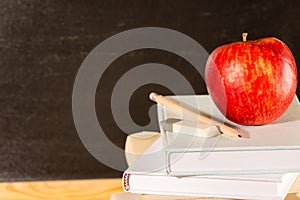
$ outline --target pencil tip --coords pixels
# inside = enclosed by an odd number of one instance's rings
[[[239,135],[237,136],[241,138],[243,136]]]

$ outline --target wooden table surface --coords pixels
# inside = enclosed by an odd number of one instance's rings
[[[0,183],[0,200],[65,200],[105,200],[109,199],[111,194],[117,192],[122,192],[121,179],[119,178],[112,179],[85,180],[61,181],[51,181],[29,182],[20,182]]]
[[[18,182],[0,183],[0,200],[109,200],[112,193],[118,193],[123,191],[120,178],[114,178],[112,179],[106,179],[84,180],[55,181],[49,181],[27,182]],[[285,199],[286,200],[300,200],[300,196],[295,193],[289,193]],[[203,200],[207,199],[214,200],[225,200],[227,199],[215,198],[197,198],[197,200]]]

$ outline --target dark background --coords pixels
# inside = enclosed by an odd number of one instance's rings
[[[291,49],[299,66],[300,59],[300,0],[249,1],[189,0],[191,1],[177,0],[136,1],[130,0],[43,0],[0,0],[0,181],[59,179],[73,179],[111,177],[120,177],[121,173],[103,165],[91,156],[82,144],[76,132],[72,115],[72,90],[76,74],[83,60],[94,47],[107,38],[123,31],[134,28],[151,26],[173,29],[188,35],[198,42],[209,52],[218,46],[222,44],[241,40],[241,33],[245,31],[249,32],[248,39],[255,39],[268,36],[274,36],[284,41]],[[130,53],[121,57],[111,65],[106,76],[99,84],[96,96],[98,117],[110,139],[117,145],[123,147],[126,135],[116,127],[111,115],[109,98],[111,94],[111,89],[121,75],[133,67],[144,63],[153,62],[163,63],[175,68],[187,77],[198,94],[206,93],[205,85],[200,76],[190,71],[189,63],[174,54],[157,50],[148,49]],[[164,94],[172,93],[166,88],[158,85],[146,85],[137,90],[132,97],[132,101],[137,106],[130,106],[130,113],[137,124],[144,125],[148,122],[147,110],[152,104],[147,98],[148,92],[154,89]],[[299,85],[296,93],[300,95]]]

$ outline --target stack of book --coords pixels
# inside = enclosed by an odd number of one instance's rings
[[[201,95],[197,96],[175,96],[165,97],[177,101],[182,105],[211,117],[236,129],[242,134],[242,138],[229,137],[223,134],[219,134],[219,129],[214,126],[201,126],[183,112],[179,113],[163,105],[158,105],[158,117],[160,124],[161,137],[123,173],[123,185],[124,191],[139,194],[147,194],[155,200],[155,195],[176,195],[176,199],[186,199],[198,197],[231,198],[236,199],[281,200],[285,198],[290,188],[297,177],[300,170],[300,106],[297,96],[284,115],[272,124],[260,126],[242,126],[229,121],[219,112],[208,95]],[[203,133],[207,133],[207,137],[203,137]]]

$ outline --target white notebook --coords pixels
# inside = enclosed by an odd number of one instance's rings
[[[234,138],[223,135],[219,135],[211,138],[204,138],[178,133],[174,134],[160,129],[165,136],[165,142],[168,146],[165,150],[165,161],[167,165],[167,172],[172,175],[211,174],[242,174],[265,173],[277,173],[296,172],[300,171],[300,107],[298,99],[296,98],[283,116],[272,124],[260,126],[241,126],[227,120],[217,109],[208,95],[202,95],[198,96],[172,96],[167,98],[176,99],[184,105],[200,112],[214,116],[214,118],[236,127],[244,135],[246,135],[250,138]],[[163,106],[158,106],[158,112],[159,122],[171,118],[182,118],[186,120],[194,120],[184,116],[184,113],[174,113]]]
[[[133,165],[124,172],[123,177],[123,185],[124,191],[129,192],[143,194],[177,195],[182,196],[195,196],[210,197],[229,198],[267,200],[282,200],[286,195],[290,187],[294,181],[298,173],[277,174],[226,176],[186,176],[182,177],[170,176],[165,173],[164,151],[162,147],[162,140],[160,137]]]

